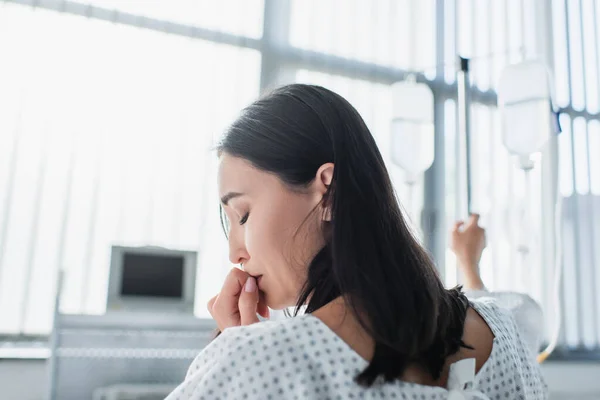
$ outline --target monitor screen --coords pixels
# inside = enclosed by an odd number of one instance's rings
[[[184,256],[173,256],[127,253],[125,253],[123,257],[123,263],[121,289],[121,295],[126,296],[137,296],[179,298],[183,297]]]

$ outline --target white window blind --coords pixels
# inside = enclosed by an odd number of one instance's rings
[[[551,268],[544,262],[553,249],[543,248],[542,177],[540,165],[530,173],[529,180],[503,148],[494,91],[503,66],[529,58],[550,60],[563,132],[559,138],[559,189],[563,198],[564,260],[562,344],[570,348],[597,349],[600,345],[600,251],[595,244],[600,236],[600,159],[594,155],[600,147],[600,31],[600,8],[595,1],[389,0],[290,0],[272,8],[289,15],[263,13],[272,0],[184,1],[125,1],[97,0],[78,3],[129,14],[129,24],[155,18],[151,30],[108,22],[105,13],[90,13],[90,18],[43,10],[59,10],[58,1],[42,0],[37,8],[25,7],[27,0],[10,0],[0,3],[0,50],[4,57],[0,69],[0,327],[0,331],[11,333],[48,333],[55,274],[59,266],[67,270],[63,311],[96,313],[103,311],[109,244],[151,244],[200,250],[197,314],[204,315],[204,302],[217,290],[228,267],[226,245],[218,225],[213,154],[208,151],[215,138],[240,109],[258,95],[260,80],[280,66],[286,78],[270,80],[320,84],[338,92],[357,107],[376,139],[401,199],[416,225],[426,200],[422,181],[410,199],[400,170],[389,161],[391,83],[413,70],[430,84],[442,111],[435,125],[443,135],[444,208],[438,226],[438,236],[458,217],[464,198],[461,160],[455,154],[460,141],[456,131],[455,55],[471,58],[473,86],[472,130],[473,208],[481,213],[490,238],[482,262],[483,279],[491,289],[525,291],[541,302],[549,317],[546,330],[550,332],[553,305]],[[437,255],[444,265],[447,285],[457,283],[455,259],[450,252]],[[274,44],[262,38],[263,26],[289,20]],[[544,48],[545,24],[549,23],[553,41]],[[162,20],[180,24],[176,29],[156,23]],[[546,22],[541,6],[551,8]],[[266,73],[260,69],[266,58]]]
[[[390,86],[378,83],[332,75],[306,70],[298,70],[296,80],[301,83],[309,83],[323,86],[345,97],[357,110],[365,121],[375,139],[383,158],[406,216],[410,218],[412,228],[419,233],[419,219],[423,201],[423,176],[415,183],[411,190],[405,182],[405,174],[403,170],[392,162],[391,143],[392,96]]]
[[[111,244],[162,246],[200,251],[196,313],[205,314],[205,305],[228,269],[227,246],[218,219],[214,141],[239,110],[257,96],[261,57],[259,52],[49,11],[5,3],[0,3],[0,50],[4,60],[0,66],[0,271],[0,331],[7,333],[45,334],[50,330],[57,269],[65,268],[66,274],[62,306],[63,312],[100,313],[104,311]]]

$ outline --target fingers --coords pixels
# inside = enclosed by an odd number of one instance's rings
[[[264,292],[260,291],[259,292],[259,301],[257,306],[257,310],[258,314],[265,318],[269,318],[270,316],[270,311],[267,305],[266,300],[264,294]]]
[[[214,297],[210,299],[207,305],[207,308],[209,312],[212,316],[213,309],[215,302],[217,299],[218,295],[215,295]]]
[[[264,295],[265,292],[259,291],[259,301],[257,307],[257,313],[265,318],[270,318],[270,310],[267,305]],[[215,295],[215,296],[211,298],[207,304],[207,308],[210,314],[214,317],[213,312],[213,308],[216,301],[219,295]]]
[[[245,283],[250,275],[238,268],[232,268],[228,274],[226,278],[220,293],[219,294],[220,297],[224,297],[233,298],[239,296]]]
[[[466,224],[466,226],[464,221],[456,221],[453,227],[452,232],[455,233],[461,232],[475,226],[479,226],[480,215],[476,213],[474,213],[470,215],[469,219]],[[462,230],[460,229],[463,228]]]
[[[458,232],[463,225],[464,225],[464,221],[456,221],[453,228],[453,232]]]
[[[485,237],[486,230],[482,227],[479,225],[480,215],[478,214],[472,214],[469,221],[468,228],[469,230],[473,230],[476,234],[484,236],[484,248],[485,246]]]
[[[209,311],[216,322],[221,331],[228,327],[240,325],[240,312],[238,308],[238,301],[244,285],[249,275],[243,271],[237,268],[233,268],[227,276],[219,294],[209,302]]]
[[[257,310],[257,313],[264,318],[270,318],[270,311],[268,307],[264,304],[259,303]]]
[[[258,322],[257,311],[259,300],[259,296],[256,278],[249,276],[240,295],[238,304],[241,321],[241,325],[247,325]]]
[[[269,319],[270,313],[266,303],[264,293],[260,292],[258,288],[256,279],[240,269],[234,267],[227,276],[220,293],[209,300],[207,307],[211,315],[217,323],[218,327],[222,331],[228,327],[253,324],[260,321],[257,314]]]
[[[480,215],[476,213],[472,213],[469,219],[469,225],[478,225],[479,223]]]

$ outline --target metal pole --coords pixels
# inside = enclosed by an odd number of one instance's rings
[[[433,255],[441,278],[445,281],[445,269],[446,229],[444,216],[445,186],[445,149],[444,110],[446,97],[439,91],[434,91],[434,99],[435,155],[433,164],[430,169],[425,172],[424,179],[424,194],[423,209],[421,215],[421,225],[426,246]],[[436,0],[436,58],[437,64],[436,79],[443,81],[445,72],[444,63],[444,36],[446,28],[444,18],[445,12],[450,12],[451,8],[446,8],[446,0]]]
[[[543,154],[541,165],[542,170],[541,187],[541,224],[542,240],[541,265],[545,272],[545,266],[552,266],[550,274],[546,273],[543,282],[543,292],[541,300],[544,305],[555,305],[554,278],[561,264],[556,262],[556,248],[557,244],[556,237],[556,206],[558,190],[558,144],[557,137],[555,136],[549,140]],[[535,50],[548,67],[553,75],[555,71],[554,50],[554,28],[552,16],[552,3],[540,0],[535,3],[535,13],[538,17],[536,23],[536,43]],[[543,340],[544,346],[548,344],[552,337],[557,321],[557,312],[545,313],[545,332]],[[561,331],[564,336],[564,328],[561,324]]]
[[[459,132],[459,137],[465,142],[465,154],[464,152],[466,171],[466,175],[467,215],[470,215],[472,211],[471,168],[470,161],[470,137],[471,131],[470,127],[471,121],[470,107],[471,103],[470,90],[470,86],[469,59],[464,58],[459,56],[460,69],[457,74],[458,100],[457,105]],[[460,159],[456,161],[461,162]]]
[[[581,291],[580,273],[582,265],[580,251],[580,228],[579,205],[576,189],[577,178],[576,174],[574,130],[574,118],[570,118],[569,125],[570,125],[569,134],[571,158],[571,177],[573,185],[573,191],[571,195],[573,201],[569,202],[572,206],[573,236],[575,248],[574,251],[574,257],[575,267],[571,267],[573,271],[574,286],[577,294],[574,299],[577,314],[574,316],[570,314],[571,321],[575,320],[577,327],[577,338],[580,345],[582,344],[582,334],[584,329],[583,314],[580,295]],[[574,11],[569,8],[575,3],[570,3],[564,0],[565,14],[566,50],[567,55],[572,54],[571,46],[577,46],[581,43],[576,43],[572,38],[572,30],[577,29],[576,24],[572,24],[570,19]],[[570,104],[573,105],[573,85],[574,77],[571,56],[567,57],[569,100]],[[565,274],[563,285],[567,282],[568,276]],[[565,333],[568,332],[565,325]],[[584,48],[581,48],[582,53]],[[563,292],[563,299],[565,298]]]
[[[597,290],[594,294],[595,299],[593,302],[594,308],[594,312],[596,316],[595,334],[596,340],[596,348],[600,348],[600,313],[597,311],[600,306],[600,295]],[[588,180],[590,194],[592,191],[591,175],[590,166],[593,149],[591,149],[589,138],[589,119],[588,124],[587,132],[588,131],[587,139],[588,153]],[[597,42],[594,48],[594,56],[595,66],[594,73],[597,77],[597,84],[600,84],[600,65]],[[594,38],[598,38],[598,31],[597,24],[598,22],[596,10],[596,2],[592,2],[593,25],[594,31]],[[599,281],[600,276],[596,270],[592,268],[594,275],[594,281],[597,288],[600,288]],[[597,243],[598,238],[593,237],[595,232],[592,228],[592,242]],[[595,268],[600,267],[600,265],[594,265]],[[600,88],[596,88],[597,91]]]
[[[279,85],[293,82],[294,78],[294,71],[290,71],[284,64],[278,53],[281,49],[289,46],[289,31],[291,14],[291,4],[289,0],[265,0],[264,6],[263,29],[263,35],[261,41],[261,67],[260,88],[261,94]]]

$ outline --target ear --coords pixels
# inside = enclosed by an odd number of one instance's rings
[[[316,191],[319,196],[319,201],[324,201],[323,220],[326,221],[331,221],[331,205],[328,199],[324,199],[324,197],[327,193],[333,179],[334,169],[334,163],[326,163],[321,166],[317,171],[314,182]]]

